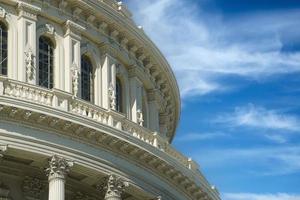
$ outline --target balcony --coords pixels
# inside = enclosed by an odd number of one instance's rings
[[[73,96],[69,93],[55,89],[48,89],[34,85],[10,79],[4,76],[0,76],[0,97],[3,97],[7,100],[4,102],[12,102],[10,106],[17,107],[13,102],[18,101],[22,102],[26,102],[40,107],[44,107],[70,114],[75,117],[79,117],[120,131],[124,133],[128,136],[142,141],[145,145],[149,145],[158,150],[169,159],[179,163],[185,169],[191,172],[195,176],[197,176],[206,187],[210,187],[207,181],[198,169],[198,165],[193,161],[175,150],[168,142],[168,141],[159,136],[159,134],[139,125],[128,119],[122,114],[112,110],[108,110],[85,101]],[[30,112],[30,107],[24,109]],[[0,104],[5,103],[0,100]]]

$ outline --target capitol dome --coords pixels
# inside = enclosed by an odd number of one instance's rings
[[[186,157],[172,147],[171,143],[175,134],[180,114],[180,99],[178,87],[175,77],[168,63],[160,51],[145,34],[141,27],[137,27],[125,5],[113,0],[0,0],[0,163],[0,200],[62,200],[66,199],[87,200],[211,200],[220,200],[219,194],[216,188],[210,185],[200,171],[198,165],[191,159]]]

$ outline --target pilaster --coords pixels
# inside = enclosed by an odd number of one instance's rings
[[[18,2],[18,18],[17,27],[18,33],[23,33],[18,35],[18,63],[17,76],[17,80],[34,84],[36,83],[36,68],[37,64],[36,59],[37,52],[36,43],[36,26],[37,16],[41,10],[41,8],[28,4],[24,2]]]
[[[102,106],[107,109],[111,109],[114,110],[116,109],[116,105],[115,103],[116,99],[115,95],[116,83],[116,61],[113,57],[106,53],[103,57],[102,60],[103,60],[102,71],[102,99]]]
[[[130,98],[131,116],[131,120],[141,125],[143,125],[142,99],[143,89],[143,84],[137,77],[135,69],[138,66],[133,66],[129,71],[129,79],[130,89],[129,87],[130,93]]]
[[[159,90],[155,89],[156,90],[151,90],[147,92],[149,112],[149,128],[154,131],[160,132],[159,116],[160,108],[162,100],[162,98],[160,94]]]
[[[62,71],[61,76],[64,77],[64,82],[62,88],[63,86],[64,91],[72,93],[74,96],[78,97],[79,85],[79,78],[81,65],[80,44],[81,38],[81,34],[85,29],[85,28],[74,22],[70,20],[67,20],[65,24],[64,46],[65,54],[65,61],[64,68],[66,68]]]

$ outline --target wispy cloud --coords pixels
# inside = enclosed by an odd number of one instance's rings
[[[300,147],[294,147],[263,147],[251,148],[221,149],[213,149],[205,151],[197,152],[192,157],[196,159],[200,163],[204,166],[211,168],[222,166],[222,169],[230,169],[234,167],[237,167],[240,169],[243,169],[243,173],[247,173],[254,174],[259,176],[282,175],[287,174],[291,174],[296,172],[300,172]],[[255,167],[256,171],[253,171],[253,167]],[[241,166],[243,166],[242,168],[239,168]]]
[[[248,127],[264,129],[279,130],[283,130],[291,132],[296,132],[300,131],[300,119],[296,116],[285,114],[275,110],[268,110],[262,107],[260,107],[250,104],[244,107],[236,107],[234,112],[229,114],[222,115],[217,118],[216,122],[222,123],[231,126]]]
[[[281,51],[289,37],[293,37],[300,32],[300,10],[295,10],[266,12],[235,16],[234,19],[224,19],[220,13],[208,13],[201,9],[201,5],[197,5],[190,1],[172,0],[129,0],[130,7],[134,9],[135,17],[136,21],[143,26],[145,30],[162,50],[167,57],[176,73],[178,78],[182,96],[184,98],[197,95],[202,95],[214,92],[223,91],[231,86],[222,84],[219,78],[230,75],[241,76],[255,79],[260,78],[267,78],[273,75],[291,73],[300,71],[300,53],[294,52],[285,53]]]
[[[246,193],[225,193],[223,196],[223,200],[298,200],[300,199],[300,195],[294,194],[281,193],[273,194],[264,194]]]
[[[220,133],[187,133],[189,134],[184,134],[176,138],[175,142],[196,142],[209,140],[214,139],[222,138],[230,136],[228,134]]]

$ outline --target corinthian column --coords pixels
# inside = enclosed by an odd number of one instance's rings
[[[68,161],[65,159],[61,157],[54,155],[49,162],[49,166],[46,170],[48,176],[49,186],[49,195],[48,200],[64,200],[65,198],[65,178],[70,169],[73,165],[73,162]]]
[[[108,179],[105,187],[103,188],[106,190],[104,200],[121,200],[121,196],[124,191],[125,187],[127,187],[129,186],[128,182],[127,182],[120,178],[115,176],[116,175],[110,175]]]

